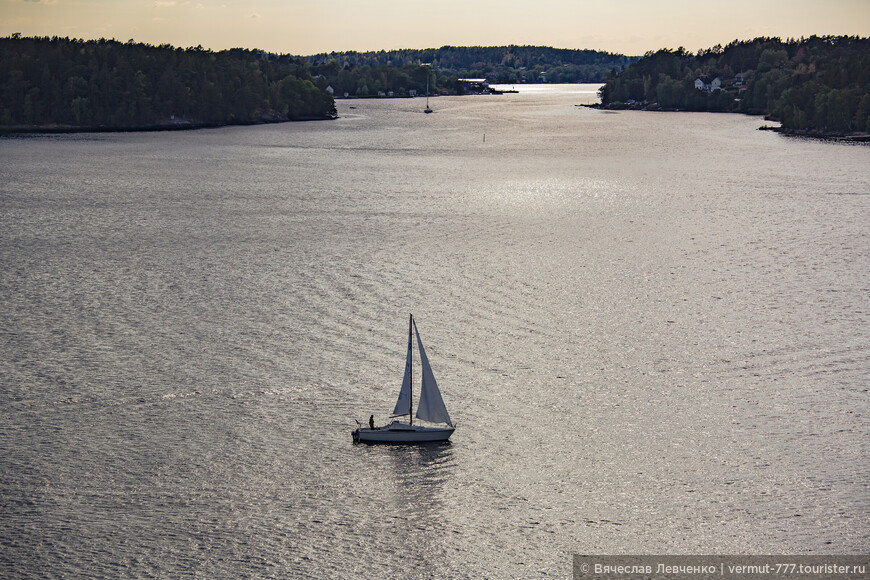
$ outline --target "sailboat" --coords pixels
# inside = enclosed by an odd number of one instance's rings
[[[433,112],[431,108],[429,106],[429,80],[427,75],[426,97],[426,108],[424,109],[424,113],[431,113]]]
[[[405,371],[399,395],[391,417],[393,421],[389,424],[381,427],[374,427],[371,419],[369,428],[360,426],[352,432],[354,441],[377,443],[411,443],[447,441],[455,429],[442,398],[420,338],[413,316],[411,314],[409,322],[408,344]],[[412,393],[413,337],[416,333],[422,371],[420,400],[416,410],[416,418],[431,423],[447,425],[445,427],[414,424]],[[400,421],[399,417],[408,417],[408,423]]]

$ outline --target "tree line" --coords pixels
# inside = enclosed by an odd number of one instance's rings
[[[259,51],[237,49],[215,52],[198,47],[186,48],[109,40],[85,40],[54,37],[23,38],[15,34],[0,40],[0,126],[8,128],[131,128],[218,125],[333,117],[336,113],[334,100],[313,82],[306,61],[295,57],[270,55]]]
[[[812,37],[799,39],[759,38],[748,41],[735,41],[725,47],[717,46],[691,54],[682,48],[647,53],[643,58],[624,69],[616,69],[611,72],[600,92],[603,106],[615,109],[628,106],[696,111],[717,111],[759,114],[780,122],[785,131],[801,133],[844,134],[870,132],[870,38],[843,36]],[[712,83],[717,78],[721,84]]]
[[[612,69],[627,66],[639,58],[591,50],[558,49],[550,47],[513,45],[497,47],[462,47],[446,46],[439,48],[360,52],[355,51],[323,53],[306,57],[311,66],[312,74],[322,79],[340,95],[363,96],[392,92],[396,95],[406,96],[411,90],[421,93],[425,89],[426,79],[430,80],[430,91],[439,92],[462,93],[466,86],[458,79],[469,78],[484,78],[490,83],[507,84],[550,82],[555,83],[591,83],[602,82]]]
[[[423,96],[427,88],[433,94],[442,92],[460,94],[464,91],[457,77],[443,74],[431,67],[418,64],[396,65],[352,65],[342,66],[333,60],[326,62],[309,64],[310,72],[318,86],[325,90],[330,88],[335,96],[364,97],[382,96],[386,95],[407,97],[415,93]]]

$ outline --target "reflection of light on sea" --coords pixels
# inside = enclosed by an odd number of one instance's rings
[[[619,184],[610,181],[594,179],[570,180],[555,178],[537,179],[501,181],[497,185],[489,184],[482,187],[478,194],[482,200],[493,206],[500,206],[518,210],[531,217],[537,215],[550,218],[555,211],[563,216],[567,213],[576,213],[580,207],[594,199],[600,200],[618,197]]]
[[[392,470],[395,475],[396,489],[394,500],[396,506],[403,516],[411,520],[426,519],[437,514],[442,504],[441,494],[444,483],[450,479],[454,472],[455,466],[451,444],[426,444],[407,446],[391,446],[379,447],[378,451],[384,452],[389,458]]]
[[[563,85],[557,84],[500,84],[490,85],[491,88],[498,91],[516,91],[520,96],[525,95],[538,95],[545,93],[550,95],[563,94],[570,94],[575,96],[584,95],[588,95],[592,97],[588,102],[590,103],[599,102],[598,96],[598,92],[602,85],[600,84],[567,84]]]

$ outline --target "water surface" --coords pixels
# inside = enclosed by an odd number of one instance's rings
[[[423,114],[423,99],[340,100],[337,121],[176,132],[22,137],[0,140],[0,547],[3,576],[441,578],[570,577],[572,553],[867,553],[870,548],[868,380],[870,369],[870,148],[782,137],[757,130],[763,119],[736,115],[594,111],[577,105],[596,101],[595,86],[520,87],[518,95],[431,98],[432,115]],[[401,384],[408,312],[414,314],[456,429],[451,445],[410,447],[352,445],[354,419],[386,418]]]

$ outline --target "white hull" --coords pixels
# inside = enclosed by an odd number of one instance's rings
[[[414,426],[404,424],[394,425],[374,429],[362,428],[354,430],[352,434],[355,441],[375,443],[411,443],[447,441],[454,431],[454,428],[445,428]]]

